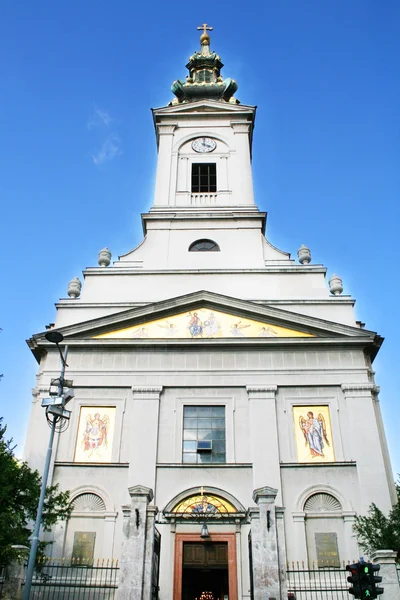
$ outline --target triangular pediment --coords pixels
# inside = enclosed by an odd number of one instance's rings
[[[65,343],[81,345],[170,344],[221,344],[235,345],[239,344],[308,345],[320,344],[359,345],[370,348],[370,355],[374,357],[383,339],[370,331],[283,310],[273,307],[205,291],[200,291],[175,298],[164,300],[58,329],[63,334]],[[49,345],[44,332],[35,335],[28,342],[38,359],[41,348]]]
[[[254,112],[255,108],[256,107],[239,104],[231,104],[226,102],[201,99],[195,102],[190,102],[159,108],[153,109],[153,116],[164,115],[182,114],[189,113],[219,112],[222,113],[243,113]]]
[[[141,323],[93,336],[98,339],[106,338],[121,339],[143,338],[160,339],[189,339],[250,338],[293,337],[315,337],[315,334],[288,328],[268,322],[236,315],[232,313],[209,308],[200,304],[191,310],[187,310],[156,319],[151,319]]]

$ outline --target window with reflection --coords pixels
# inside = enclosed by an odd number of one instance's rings
[[[216,251],[220,251],[220,249],[217,243],[212,240],[206,239],[202,239],[194,242],[189,246],[189,252],[197,252]]]
[[[183,415],[183,444],[182,463],[226,463],[226,438],[225,415],[225,406],[206,406],[184,406]]]

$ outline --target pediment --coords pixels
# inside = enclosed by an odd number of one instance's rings
[[[360,344],[366,347],[371,347],[371,357],[375,355],[383,340],[373,332],[287,311],[276,308],[205,291],[200,291],[175,298],[165,300],[84,322],[64,327],[59,329],[68,344],[158,344],[203,344],[222,343],[231,345],[240,344],[310,344],[319,343]],[[34,353],[39,347],[48,345],[43,333],[38,333],[28,343]]]
[[[231,104],[226,102],[207,100],[202,99],[195,102],[185,103],[159,108],[153,109],[153,116],[178,114],[212,112],[229,113],[243,113],[254,112],[255,108],[256,107],[238,104]]]

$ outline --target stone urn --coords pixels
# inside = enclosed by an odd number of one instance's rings
[[[68,285],[68,289],[67,292],[68,294],[71,298],[75,299],[79,297],[81,292],[82,284],[78,277],[76,277],[71,280]]]
[[[311,253],[309,248],[303,244],[304,245],[301,245],[297,252],[299,262],[306,265],[310,263],[311,261]]]
[[[338,275],[334,274],[329,280],[329,286],[330,292],[334,295],[340,295],[343,291],[343,287],[342,280]]]
[[[111,255],[112,257],[110,250],[106,247],[101,250],[100,251],[98,255],[98,264],[102,267],[107,267],[110,265],[111,259]]]

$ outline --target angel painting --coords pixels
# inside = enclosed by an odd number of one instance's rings
[[[258,337],[275,337],[279,334],[278,333],[276,330],[269,326],[263,326],[258,334]]]
[[[167,320],[163,323],[158,323],[159,327],[164,329],[166,337],[167,337],[171,338],[176,336],[179,332],[178,328],[175,324],[170,322]]]
[[[312,457],[324,457],[323,449],[325,444],[329,447],[330,445],[327,434],[326,422],[324,417],[320,412],[315,419],[313,411],[308,411],[306,419],[300,414],[299,421],[299,425],[303,433],[305,440],[305,445],[309,447],[310,451]]]
[[[245,328],[250,327],[250,324],[242,324],[240,320],[239,322],[235,323],[231,325],[230,331],[233,336],[240,337],[244,337],[244,333],[241,330]]]
[[[101,419],[100,413],[96,412],[93,417],[89,413],[86,418],[86,424],[83,436],[83,441],[84,451],[89,453],[88,456],[90,458],[98,453],[100,449],[105,449],[108,445],[108,440],[107,435],[109,430],[110,420],[109,416],[106,413]]]
[[[142,327],[138,329],[132,331],[132,337],[137,338],[141,338],[148,337],[148,330],[146,327]]]

